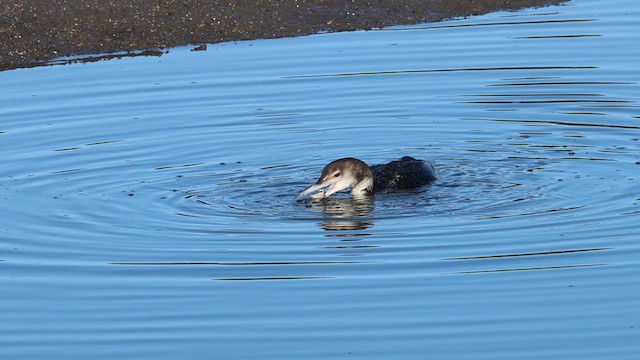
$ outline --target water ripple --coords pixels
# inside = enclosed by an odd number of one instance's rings
[[[72,358],[105,357],[176,358],[190,352],[236,358],[309,358],[345,357],[414,359],[427,353],[446,358],[537,359],[545,357],[636,359],[638,351],[636,327],[640,204],[640,113],[638,87],[637,7],[629,0],[575,1],[560,7],[500,14],[411,27],[212,45],[200,53],[178,48],[165,55],[1,72],[0,142],[3,152],[0,193],[5,211],[0,219],[2,287],[0,338],[4,358],[46,358],[56,353]],[[409,191],[380,193],[368,200],[354,200],[346,192],[324,200],[295,200],[296,193],[315,182],[323,167],[334,159],[352,155],[374,165],[406,155],[431,161],[439,178],[434,184]]]

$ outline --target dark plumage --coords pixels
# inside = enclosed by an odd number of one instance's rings
[[[408,189],[413,188],[431,183],[436,179],[434,167],[429,163],[409,156],[405,156],[400,159],[386,164],[373,165],[370,168],[373,174],[374,184],[374,191],[380,191],[386,189]]]

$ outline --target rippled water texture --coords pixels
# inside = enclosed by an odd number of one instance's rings
[[[0,342],[3,358],[304,359],[358,358],[363,359],[637,359],[640,318],[638,303],[640,193],[639,10],[634,0],[578,1],[563,6],[381,30],[211,45],[205,53],[176,48],[169,55],[0,72],[0,91],[0,196],[4,210],[0,222]],[[409,192],[380,194],[370,201],[352,201],[346,193],[326,201],[295,201],[295,194],[315,181],[326,162],[349,155],[373,164],[397,159],[406,154],[433,162],[439,177],[435,184]]]

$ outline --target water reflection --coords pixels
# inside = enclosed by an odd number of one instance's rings
[[[495,273],[514,272],[531,271],[552,270],[567,269],[584,268],[605,266],[608,264],[579,264],[577,265],[563,265],[549,266],[527,267],[508,268],[500,269],[487,269],[467,271],[455,272],[448,274],[474,274]]]
[[[373,197],[350,197],[348,198],[335,198],[313,199],[309,201],[307,206],[313,211],[321,212],[326,219],[320,222],[319,225],[322,229],[329,231],[354,230],[363,230],[375,226],[371,216],[374,209],[374,202]]]
[[[506,258],[523,257],[540,256],[555,255],[570,254],[575,253],[596,252],[608,250],[611,250],[611,248],[590,248],[588,249],[578,249],[560,250],[539,252],[507,254],[487,255],[468,256],[464,257],[447,258],[442,260],[451,261],[475,260],[488,259]]]
[[[377,71],[338,73],[284,76],[283,79],[299,79],[320,78],[343,77],[386,75],[419,74],[424,73],[446,73],[469,72],[482,72],[505,71],[525,71],[548,70],[576,70],[597,69],[597,66],[517,66],[515,67],[487,67],[451,68],[429,69],[413,69],[399,70]],[[606,84],[633,84],[626,82],[606,82]],[[505,85],[492,85],[495,86],[507,86]],[[601,84],[601,82],[596,83]]]
[[[333,277],[313,276],[290,276],[288,277],[244,277],[222,278],[217,278],[213,280],[222,281],[282,281],[303,280],[315,280],[326,279],[330,279]]]
[[[513,86],[511,87],[522,86],[558,86],[581,85],[633,85],[637,84],[636,82],[620,81],[565,81],[561,82],[526,82],[512,83],[490,84],[486,86],[502,87]]]
[[[444,261],[469,262],[481,261],[484,262],[488,261],[491,268],[483,268],[479,269],[450,272],[447,274],[472,274],[495,273],[548,270],[572,269],[607,266],[609,264],[603,263],[563,264],[542,266],[540,265],[509,267],[502,268],[498,266],[499,261],[506,261],[516,258],[531,258],[552,259],[557,256],[607,251],[612,248],[601,248],[573,249],[534,252],[526,253],[500,254],[459,257],[443,259]],[[578,256],[571,256],[571,259],[575,260]]]
[[[514,39],[554,39],[575,38],[595,37],[599,37],[603,35],[595,34],[576,34],[574,35],[560,35],[538,36],[533,36],[513,37],[510,38]]]
[[[387,31],[399,31],[422,30],[438,29],[457,28],[482,27],[503,26],[531,25],[548,24],[578,23],[582,23],[595,21],[595,19],[568,19],[564,20],[545,20],[519,21],[497,22],[492,22],[468,24],[437,25],[421,26],[415,26],[402,28],[384,29]],[[553,15],[553,12],[548,14],[538,14],[541,15]]]
[[[526,123],[535,124],[549,124],[565,126],[588,127],[618,128],[623,129],[640,129],[640,126],[630,125],[611,124],[591,123],[583,123],[552,120],[523,119],[514,119],[482,118],[470,118],[463,118],[467,120],[486,121],[503,122]]]

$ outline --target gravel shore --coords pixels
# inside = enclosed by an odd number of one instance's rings
[[[391,25],[438,21],[448,18],[481,14],[499,10],[513,10],[521,8],[558,4],[563,0],[388,0],[370,1],[324,0],[311,1],[301,0],[244,0],[226,1],[204,0],[35,0],[26,1],[0,0],[0,70],[38,65],[57,57],[169,48],[175,46],[261,38],[272,38],[305,35],[314,33],[377,28]]]

